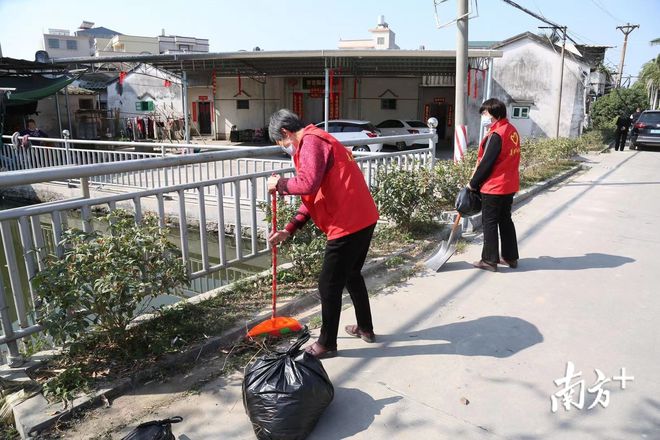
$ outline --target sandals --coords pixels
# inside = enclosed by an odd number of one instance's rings
[[[337,354],[337,348],[329,349],[323,346],[317,342],[315,342],[306,348],[305,347],[305,352],[313,356],[318,359],[323,359],[335,357]]]
[[[518,266],[518,260],[510,260],[500,259],[499,264],[508,266],[509,267],[513,269],[517,268]]]
[[[472,263],[472,266],[476,268],[481,269],[492,272],[497,272],[497,265],[493,265],[483,260],[479,260],[477,261]]]
[[[371,343],[375,342],[375,334],[371,331],[365,331],[361,329],[356,325],[349,325],[345,327],[345,332],[352,336],[360,338],[367,343]]]

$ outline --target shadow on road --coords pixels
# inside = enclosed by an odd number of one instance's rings
[[[391,335],[377,335],[377,343],[367,348],[353,349],[341,349],[339,355],[344,358],[368,358],[442,354],[451,355],[476,356],[487,356],[501,358],[509,357],[522,350],[542,342],[544,338],[536,326],[520,318],[503,316],[489,316],[470,321],[463,321],[431,328]],[[416,341],[439,341],[432,344],[420,344]],[[392,345],[400,342],[409,342],[409,345]]]
[[[529,272],[530,271],[567,270],[580,270],[606,268],[615,268],[637,261],[632,258],[614,255],[598,253],[588,253],[583,256],[561,257],[542,256],[535,258],[524,258],[519,260],[519,265],[517,269],[502,268],[503,271]]]
[[[510,272],[524,272],[537,271],[560,270],[566,271],[571,270],[580,270],[604,268],[613,268],[622,266],[637,261],[628,257],[598,253],[588,253],[583,256],[562,257],[542,256],[534,258],[523,258],[519,260],[519,266],[515,269],[511,269],[505,266],[499,266],[498,270],[505,273]],[[471,263],[466,261],[453,261],[445,264],[440,271],[447,272],[471,269],[479,273],[479,271],[473,267]]]
[[[374,420],[386,406],[397,402],[404,397],[396,396],[375,400],[368,394],[358,389],[337,387],[333,401],[323,414],[314,430],[310,435],[309,439],[340,439],[349,438],[363,431],[367,430]]]

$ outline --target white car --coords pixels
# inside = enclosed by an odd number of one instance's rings
[[[353,151],[372,152],[380,152],[383,147],[383,143],[369,144],[360,144],[359,141],[370,138],[380,137],[380,133],[369,121],[357,120],[330,120],[328,123],[328,132],[339,141],[356,141],[355,145],[345,145]],[[324,121],[315,125],[320,128],[324,129]]]
[[[393,136],[415,134],[421,134],[430,133],[430,129],[424,122],[417,120],[398,120],[390,119],[382,122],[376,126],[381,132],[382,136]],[[398,150],[403,150],[407,147],[412,147],[415,143],[415,141],[405,141],[397,142],[395,145]],[[419,143],[425,143],[428,141],[424,140]]]

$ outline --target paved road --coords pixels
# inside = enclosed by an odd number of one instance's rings
[[[371,345],[342,335],[339,341],[340,357],[323,361],[335,386],[336,398],[323,416],[309,440],[354,439],[607,439],[660,438],[660,341],[658,325],[660,306],[660,202],[660,152],[625,151],[591,157],[587,164],[592,168],[517,208],[514,217],[519,237],[521,256],[519,269],[489,273],[478,271],[468,265],[481,254],[478,241],[463,254],[454,256],[440,273],[423,273],[398,287],[393,293],[376,297],[372,302],[378,342]],[[240,399],[240,377],[212,381],[197,393],[160,408],[150,418],[182,415],[186,421],[173,427],[178,439],[254,439]],[[569,360],[582,375],[570,383],[585,382],[583,409],[564,410],[560,399],[557,412],[551,412],[551,395],[562,391],[552,380],[563,378]],[[598,393],[585,390],[597,382],[596,368],[602,372],[609,402],[588,409]],[[622,374],[635,377],[624,385],[611,378]],[[353,322],[351,308],[343,313],[342,326]],[[574,398],[577,403],[580,392],[576,387]]]

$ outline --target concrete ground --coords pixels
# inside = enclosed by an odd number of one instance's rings
[[[518,206],[514,214],[521,256],[518,269],[500,268],[499,274],[475,270],[468,263],[479,258],[481,245],[477,239],[463,254],[456,255],[437,273],[424,272],[371,301],[378,340],[372,345],[340,333],[338,357],[322,361],[335,387],[335,398],[308,439],[313,440],[350,439],[610,439],[660,439],[660,340],[657,321],[660,308],[660,233],[660,151],[628,151],[590,156],[586,164],[592,168]],[[137,390],[146,403],[160,392],[160,404],[150,406],[151,413],[131,422],[181,415],[185,421],[172,427],[177,439],[251,439],[255,438],[241,399],[241,375],[213,380],[194,394],[171,394],[171,388]],[[582,410],[574,406],[565,411],[560,396],[556,413],[551,410],[551,396],[563,388],[553,382],[564,377],[568,361],[575,365],[573,400],[578,404],[582,379],[584,395]],[[597,369],[603,374],[601,405],[597,404]],[[342,313],[342,327],[355,321],[350,308]],[[121,438],[130,428],[115,432],[111,438]],[[624,384],[617,376],[635,376]],[[137,399],[135,411],[146,409]],[[89,423],[104,424],[103,417]]]

